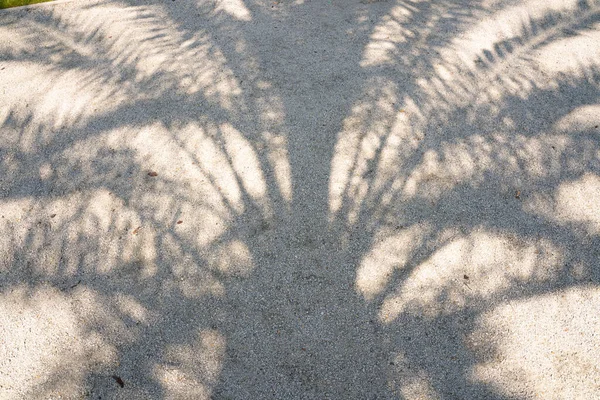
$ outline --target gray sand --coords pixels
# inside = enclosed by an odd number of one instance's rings
[[[60,2],[0,11],[0,399],[511,399],[600,399],[600,4],[591,0],[382,0],[205,0],[141,0]]]

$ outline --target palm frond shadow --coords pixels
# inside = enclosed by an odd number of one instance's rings
[[[1,294],[40,308],[38,297],[64,305],[82,340],[70,363],[61,358],[40,385],[32,385],[21,395],[40,398],[62,391],[72,396],[147,398],[418,398],[414,397],[524,399],[510,390],[471,379],[472,370],[501,353],[493,341],[483,348],[472,345],[482,316],[502,305],[598,283],[598,233],[588,226],[556,219],[541,206],[553,209],[559,187],[599,173],[597,128],[593,127],[563,123],[581,108],[598,104],[600,72],[594,62],[550,76],[542,74],[533,54],[562,39],[586,34],[599,15],[595,3],[580,2],[576,9],[530,19],[516,36],[496,41],[466,61],[447,56],[457,51],[456,41],[483,18],[504,10],[505,4],[489,10],[474,1],[411,2],[270,4],[258,1],[242,3],[246,13],[236,19],[216,4],[138,6],[137,2],[107,2],[108,23],[89,17],[99,6],[85,6],[71,15],[48,8],[33,13],[19,30],[25,39],[44,44],[35,52],[25,46],[0,48],[0,61],[17,65],[35,64],[50,74],[49,91],[70,79],[76,97],[95,97],[99,111],[58,112],[54,120],[44,114],[41,100],[25,111],[17,101],[4,115],[1,129],[8,136],[0,151],[6,174],[2,180],[4,254]],[[489,263],[473,260],[486,243],[497,252]],[[421,271],[433,271],[440,280],[423,280]],[[113,5],[129,5],[115,21]],[[115,384],[112,375],[123,377],[125,388]],[[457,245],[464,256],[447,255]],[[518,266],[525,264],[531,269],[524,275]],[[140,39],[127,43],[127,34]]]

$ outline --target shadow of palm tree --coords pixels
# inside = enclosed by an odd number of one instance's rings
[[[45,326],[53,342],[39,344],[51,355],[38,355],[38,368],[18,348],[13,356],[42,379],[24,378],[11,386],[10,398],[65,396],[99,398],[530,398],[526,381],[506,388],[476,369],[504,356],[500,337],[492,337],[482,321],[500,306],[598,283],[598,231],[593,219],[560,209],[564,190],[593,184],[599,174],[597,128],[587,108],[598,105],[599,72],[595,55],[555,72],[544,57],[555,45],[594,34],[598,6],[586,2],[528,17],[510,33],[493,31],[489,19],[512,17],[520,8],[507,1],[486,7],[475,1],[282,3],[272,2],[159,3],[145,6],[126,1],[81,6],[72,13],[69,5],[35,9],[21,22],[21,10],[1,16],[18,39],[0,48],[0,62],[12,71],[16,86],[30,87],[37,96],[16,89],[1,117],[4,142],[0,151],[4,174],[2,182],[3,244],[2,307],[17,303],[36,327],[49,304],[61,311],[56,319],[63,324]],[[71,355],[62,355],[71,335],[78,338]]]

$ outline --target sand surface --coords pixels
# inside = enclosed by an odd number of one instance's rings
[[[497,400],[600,399],[600,3],[590,0],[310,0],[80,1],[50,3],[0,12],[0,399],[476,399]]]

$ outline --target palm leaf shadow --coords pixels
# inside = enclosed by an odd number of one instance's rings
[[[167,59],[156,72],[140,79],[128,95],[133,99],[106,113],[76,120],[59,134],[75,140],[50,142],[43,156],[6,149],[2,152],[22,160],[8,182],[5,199],[35,198],[40,212],[55,197],[91,193],[59,226],[32,229],[17,247],[4,286],[48,284],[76,297],[77,281],[106,298],[105,306],[135,339],[117,346],[120,360],[119,372],[140,396],[189,395],[238,398],[276,396],[383,398],[399,396],[394,387],[424,372],[434,391],[444,397],[482,395],[488,398],[510,398],[485,385],[474,384],[464,375],[478,362],[455,331],[469,334],[478,316],[505,300],[541,294],[578,284],[564,270],[544,282],[514,282],[508,291],[474,301],[473,305],[428,320],[421,317],[428,307],[417,304],[384,327],[377,319],[384,301],[407,282],[414,271],[452,241],[482,229],[526,241],[541,237],[536,228],[545,226],[542,237],[562,248],[571,248],[567,261],[579,252],[591,257],[591,246],[572,230],[532,216],[516,202],[506,204],[519,177],[528,173],[523,160],[508,176],[499,172],[506,163],[502,151],[519,158],[521,143],[511,146],[489,140],[499,155],[454,186],[431,176],[419,188],[424,192],[408,200],[402,194],[410,177],[421,169],[426,154],[439,154],[439,165],[454,165],[445,151],[452,143],[466,147],[465,154],[477,154],[477,146],[468,147],[470,131],[487,139],[494,133],[489,128],[511,118],[519,124],[506,135],[514,136],[546,116],[547,124],[526,132],[532,139],[580,105],[597,103],[598,72],[591,66],[579,76],[558,78],[554,89],[533,89],[525,99],[508,95],[490,105],[501,110],[491,119],[467,117],[480,110],[467,103],[478,95],[476,82],[509,53],[527,58],[529,42],[539,47],[561,37],[547,31],[557,25],[532,21],[522,36],[497,44],[494,57],[486,56],[480,71],[449,65],[467,78],[432,95],[416,83],[421,75],[433,74],[441,52],[451,44],[452,35],[435,35],[426,24],[444,10],[445,19],[436,23],[451,30],[466,29],[482,10],[467,2],[446,2],[437,4],[402,2],[398,5],[411,10],[411,18],[404,23],[413,39],[397,47],[398,65],[422,69],[410,74],[359,65],[367,40],[323,39],[309,35],[296,53],[288,50],[295,39],[306,34],[307,17],[327,25],[329,17],[316,6],[296,7],[274,17],[261,3],[246,4],[258,26],[241,23],[209,8],[197,10],[212,33],[200,39],[195,34],[198,24],[188,9],[160,6],[162,14],[140,13],[141,23],[164,28],[151,29],[145,39],[157,52],[191,57],[231,55],[224,64],[245,85],[241,95],[233,96],[232,108],[212,85],[190,94],[179,88],[180,75],[166,73],[173,64]],[[77,143],[102,139],[104,132],[155,124],[165,126],[171,136],[169,144],[194,165],[209,189],[196,192],[162,171],[153,182],[146,176],[147,166],[133,151],[112,151],[109,146],[75,163],[70,153]],[[75,41],[84,45],[100,40],[107,55],[88,61],[63,50],[64,44],[49,44],[41,54],[3,54],[3,60],[36,62],[53,54],[62,60],[48,65],[58,76],[81,64],[92,71],[78,83],[80,90],[139,79],[140,54],[134,45],[119,47],[117,40],[106,36],[102,24]],[[355,288],[356,271],[388,226],[401,232],[408,227],[427,226],[423,238],[381,292],[368,303]],[[97,192],[105,189],[133,211],[129,220],[110,216],[106,236],[130,235],[137,225],[144,226],[146,245],[109,242],[116,250],[110,275],[101,272],[106,248],[89,240],[89,208],[98,202]],[[358,98],[372,110],[363,117],[349,175],[367,184],[364,193],[351,182],[343,187],[340,208],[329,222],[331,166],[346,120]],[[419,105],[427,121],[416,120],[417,131],[428,133],[416,147],[402,148],[396,170],[385,165],[394,134],[392,118],[404,107],[401,95]],[[535,182],[540,191],[597,170],[592,157],[573,162],[581,147],[597,146],[594,132],[581,132],[572,147],[563,149],[556,172]],[[306,81],[303,76],[290,83],[286,61],[270,64],[266,54],[273,51],[282,58],[296,56],[303,71],[314,74],[318,86],[335,78],[328,68],[342,54],[353,61],[344,73],[365,77],[360,87],[293,87]],[[256,158],[267,190],[258,201],[226,141],[229,129],[239,131]],[[207,245],[198,245],[198,236],[175,225],[173,215],[183,213],[196,206],[228,226]],[[286,203],[263,131],[280,131],[287,142],[293,199]],[[227,342],[220,373],[196,365],[181,354],[195,351],[217,331]],[[231,180],[200,158],[181,131],[188,125],[201,132],[223,158]],[[369,33],[369,24],[356,21],[385,20],[392,4],[376,3],[346,14],[356,35]],[[81,253],[50,274],[22,267],[28,253],[33,265],[47,246],[56,248],[58,256]],[[117,306],[117,296],[128,296],[161,317],[141,328]],[[278,26],[287,28],[273,47],[236,50],[232,38],[250,38],[244,45],[253,46],[255,36]],[[40,136],[51,128],[15,111],[4,121],[3,128],[24,133],[37,129]],[[63,175],[79,177],[60,183],[41,183],[37,175],[47,160],[72,166]],[[107,373],[99,367],[86,378],[93,394],[120,390],[103,387]],[[537,85],[529,70],[498,69],[500,78]],[[66,28],[60,16],[42,13],[38,22],[45,31]],[[360,146],[384,125],[374,157],[362,155]],[[159,378],[157,369],[178,371],[183,382],[179,387]],[[99,322],[86,327],[111,342],[119,339]],[[590,12],[582,20],[576,12],[568,31],[587,29]],[[245,262],[228,254],[234,250],[252,260],[250,272],[231,264]],[[167,201],[168,214],[143,193],[148,189]],[[56,230],[75,229],[79,238],[72,242],[65,235],[51,242]],[[391,92],[369,91],[372,82],[394,82]],[[389,110],[379,110],[381,93],[399,101]],[[448,304],[450,281],[437,292],[436,303]],[[278,105],[284,120],[274,122],[261,117]],[[95,63],[111,65],[117,60],[118,78],[111,71],[97,73]],[[395,356],[402,351],[409,373],[400,374]],[[172,48],[192,38],[191,55]],[[560,104],[549,117],[545,99],[550,98]],[[237,198],[225,189],[225,180],[236,188]],[[584,280],[598,281],[596,268]],[[143,279],[145,272],[155,268],[153,279]],[[202,232],[203,221],[189,221]],[[267,80],[277,83],[267,90],[262,88]],[[179,42],[165,39],[175,31]],[[145,253],[147,247],[156,249],[154,257]],[[134,178],[125,184],[117,176]],[[445,356],[452,349],[458,360]],[[206,192],[218,199],[205,201]],[[101,226],[101,216],[90,223]],[[31,392],[40,396],[47,387]],[[119,94],[109,90],[104,98]],[[443,132],[442,139],[429,132]]]

